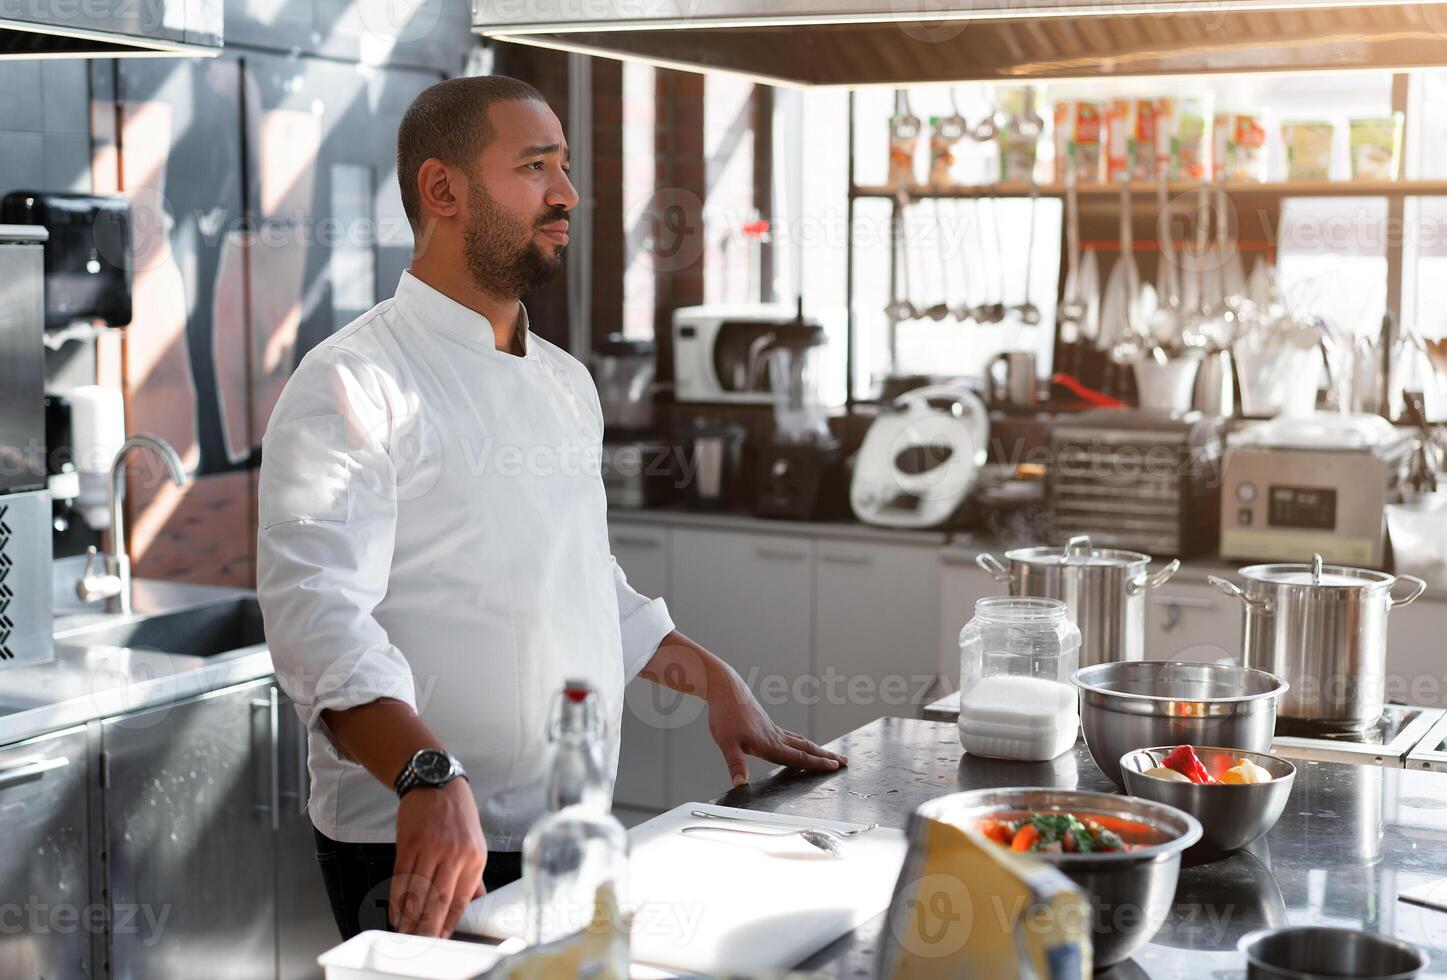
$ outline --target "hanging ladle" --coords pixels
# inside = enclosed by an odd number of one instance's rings
[[[883,312],[892,320],[898,321],[915,319],[919,313],[909,298],[910,293],[909,266],[909,247],[903,214],[907,201],[906,195],[902,193],[898,196],[891,220],[893,231],[891,246],[891,257],[899,274],[898,286],[893,297]]]
[[[1035,230],[1036,206],[1038,199],[1038,185],[1032,178],[1031,185],[1029,219],[1029,227],[1025,268],[1024,300],[1013,309],[1015,313],[1024,325],[1034,327],[1041,322],[1041,312],[1031,301],[1031,272],[1033,257]]]
[[[948,275],[945,252],[944,226],[940,212],[939,198],[935,196],[932,200],[935,228],[936,248],[940,269],[940,300],[928,308],[924,313],[932,320],[938,322],[947,318],[951,312],[947,293]]]
[[[982,323],[999,323],[1003,321],[1007,311],[1003,300],[1003,267],[999,266],[995,277],[997,289],[993,291],[995,298],[994,302],[980,304],[973,312],[974,319]],[[976,195],[976,234],[979,251],[982,261],[985,253],[983,238],[979,228],[983,213],[984,200]],[[1001,242],[997,217],[991,204],[992,223],[995,239],[995,261],[998,262]]]

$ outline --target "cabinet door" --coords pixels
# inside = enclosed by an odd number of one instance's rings
[[[945,689],[951,691],[958,690],[960,678],[959,634],[973,616],[977,599],[1008,594],[1008,585],[995,582],[992,576],[977,567],[971,556],[947,551],[941,555],[939,571],[939,627],[938,634],[939,668]]]
[[[1388,649],[1386,661],[1387,675],[1385,693],[1388,701],[1433,707],[1447,707],[1447,691],[1444,687],[1443,665],[1443,637],[1447,635],[1447,603],[1434,599],[1422,598],[1405,607],[1393,609],[1388,616]],[[1406,594],[1407,586],[1401,583],[1393,590],[1396,595]],[[1429,588],[1428,595],[1440,594]]]
[[[668,740],[654,721],[678,696],[642,679],[635,679],[626,689],[621,731],[621,749],[614,798],[618,803],[637,808],[663,810],[668,802]],[[613,555],[634,589],[645,596],[668,598],[668,528],[614,522],[610,526],[610,541]]]
[[[103,975],[92,960],[90,914],[90,839],[88,819],[87,737],[83,727],[0,748],[0,823],[5,833],[5,845],[0,850],[0,897],[16,915],[0,932],[0,975],[19,978],[90,977]]]
[[[819,683],[818,700],[814,713],[814,730],[818,742],[831,740],[883,716],[917,717],[939,682],[938,646],[939,622],[938,548],[904,544],[847,542],[822,539],[816,545],[814,662]]]
[[[302,980],[323,976],[316,958],[341,941],[316,859],[312,825],[307,810],[309,787],[307,732],[292,703],[278,689],[279,713],[278,731],[279,797],[281,806],[275,843],[278,971],[279,980]]]
[[[1147,594],[1145,657],[1154,660],[1178,660],[1194,662],[1213,662],[1225,659],[1240,660],[1242,653],[1242,603],[1202,583],[1172,581]]]
[[[806,538],[675,528],[670,531],[670,607],[677,627],[732,665],[757,696],[769,715],[782,726],[812,738],[812,710],[797,694],[810,685],[813,543]],[[674,802],[709,799],[730,789],[727,766],[709,734],[701,701],[688,697],[663,722],[670,731],[670,793]],[[751,778],[759,778],[775,767],[753,759],[750,765]]]
[[[276,977],[273,841],[278,810],[273,753],[278,704],[268,679],[230,687],[199,698],[107,720],[103,726],[103,749],[108,768],[105,809],[108,888],[112,911],[111,966],[116,980],[150,980],[161,977],[206,977],[210,980],[259,980]]]

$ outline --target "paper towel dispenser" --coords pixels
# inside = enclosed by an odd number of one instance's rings
[[[59,329],[81,320],[117,327],[129,324],[132,317],[132,256],[130,203],[122,197],[19,190],[8,194],[0,202],[0,222],[43,227],[49,234],[44,246],[45,329]]]

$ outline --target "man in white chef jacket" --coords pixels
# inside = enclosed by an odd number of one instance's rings
[[[616,766],[624,684],[636,676],[706,699],[709,725],[735,786],[747,780],[746,755],[809,769],[834,770],[846,760],[772,723],[734,670],[675,629],[663,602],[636,594],[610,555],[599,460],[603,424],[596,390],[584,366],[531,331],[520,296],[559,272],[576,192],[568,179],[568,151],[560,123],[536,89],[512,78],[489,76],[447,80],[418,95],[398,130],[398,179],[416,241],[411,267],[387,299],[308,353],[286,386],[265,433],[259,491],[258,589],[277,676],[310,730],[311,813],[322,872],[343,938],[370,927],[446,937],[470,899],[518,877],[523,836],[545,809],[547,712],[566,679],[585,678],[600,692],[608,712],[612,764]]]

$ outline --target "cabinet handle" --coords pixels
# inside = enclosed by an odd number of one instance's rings
[[[873,556],[862,553],[833,553],[821,552],[819,556],[821,561],[829,563],[862,566],[873,564]]]
[[[800,561],[804,559],[806,554],[802,551],[765,547],[756,547],[755,552],[756,557],[766,560],[789,561]]]
[[[615,535],[613,539],[616,545],[628,546],[646,550],[656,550],[660,547],[660,543],[656,539],[637,537],[626,535]]]
[[[20,765],[0,772],[0,789],[26,781],[42,777],[45,773],[68,766],[70,761],[66,756],[25,762]]]
[[[309,804],[309,733],[307,728],[302,726],[298,740],[297,756],[297,771],[295,783],[299,812],[305,812]]]
[[[272,686],[266,698],[253,700],[251,704],[252,709],[266,709],[268,720],[269,790],[270,804],[258,804],[256,809],[269,813],[271,830],[279,832],[280,824],[279,721],[279,709],[277,689]]]
[[[1156,594],[1151,597],[1151,602],[1159,605],[1176,606],[1183,608],[1213,610],[1219,607],[1215,600],[1190,597]]]

